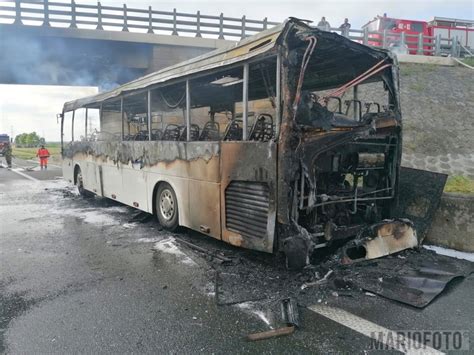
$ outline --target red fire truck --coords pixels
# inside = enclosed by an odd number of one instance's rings
[[[474,49],[474,21],[470,20],[462,20],[447,18],[436,17],[430,22],[416,20],[412,20],[391,18],[384,16],[377,16],[361,28],[369,30],[369,45],[378,46],[383,46],[383,34],[379,33],[370,33],[371,32],[381,32],[386,31],[386,36],[385,43],[386,47],[402,46],[400,33],[405,33],[405,51],[411,54],[417,54],[419,37],[420,32],[424,36],[436,36],[440,35],[442,39],[450,39],[457,38],[464,47]],[[425,55],[429,55],[433,54],[428,50],[432,47],[423,45],[423,51]],[[428,38],[423,38],[423,44],[429,44],[433,41]],[[450,42],[445,41],[446,45]]]
[[[8,135],[6,134],[0,134],[0,156],[4,156],[8,147],[8,146],[10,143],[10,139]]]

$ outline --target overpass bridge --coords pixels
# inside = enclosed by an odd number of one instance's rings
[[[69,2],[56,2],[45,0],[0,1],[0,84],[32,84],[93,85],[108,89],[142,75],[224,46],[278,24],[265,19],[261,20],[227,17],[222,14],[215,16],[198,13],[193,14],[158,10],[150,6],[146,9],[130,8],[125,4],[119,7],[77,3],[73,0]]]

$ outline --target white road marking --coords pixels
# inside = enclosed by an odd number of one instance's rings
[[[27,162],[30,162],[36,164],[36,166],[39,166],[39,163],[37,161],[33,160],[29,159],[31,160],[27,160]],[[52,164],[48,162],[48,166],[51,167],[51,166],[53,167],[62,168],[62,167],[58,165]]]
[[[458,250],[451,249],[433,245],[423,245],[423,248],[434,251],[438,254],[448,256],[454,258],[467,260],[473,262],[474,262],[474,253],[458,251]]]
[[[375,340],[380,342],[380,334],[384,335],[382,339],[390,338],[393,342],[384,344],[394,348],[395,350],[400,351],[406,354],[444,354],[444,353],[411,339],[406,339],[402,334],[392,338],[386,336],[390,333],[393,334],[396,332],[359,317],[341,309],[323,305],[314,305],[307,307],[312,311],[340,324],[357,332]],[[406,344],[411,344],[411,349],[406,349]]]
[[[32,181],[38,182],[39,180],[26,174],[21,172],[21,171],[18,170],[20,169],[11,169],[9,170],[19,175]]]

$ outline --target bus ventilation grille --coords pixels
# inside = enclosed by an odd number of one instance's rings
[[[267,235],[267,227],[269,204],[269,190],[268,185],[264,183],[241,181],[234,181],[230,183],[225,192],[226,214],[226,228],[239,233],[244,237],[263,238]]]

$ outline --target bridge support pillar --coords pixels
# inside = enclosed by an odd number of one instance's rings
[[[17,25],[21,25],[23,24],[21,18],[21,0],[15,0],[15,19],[14,24]]]

